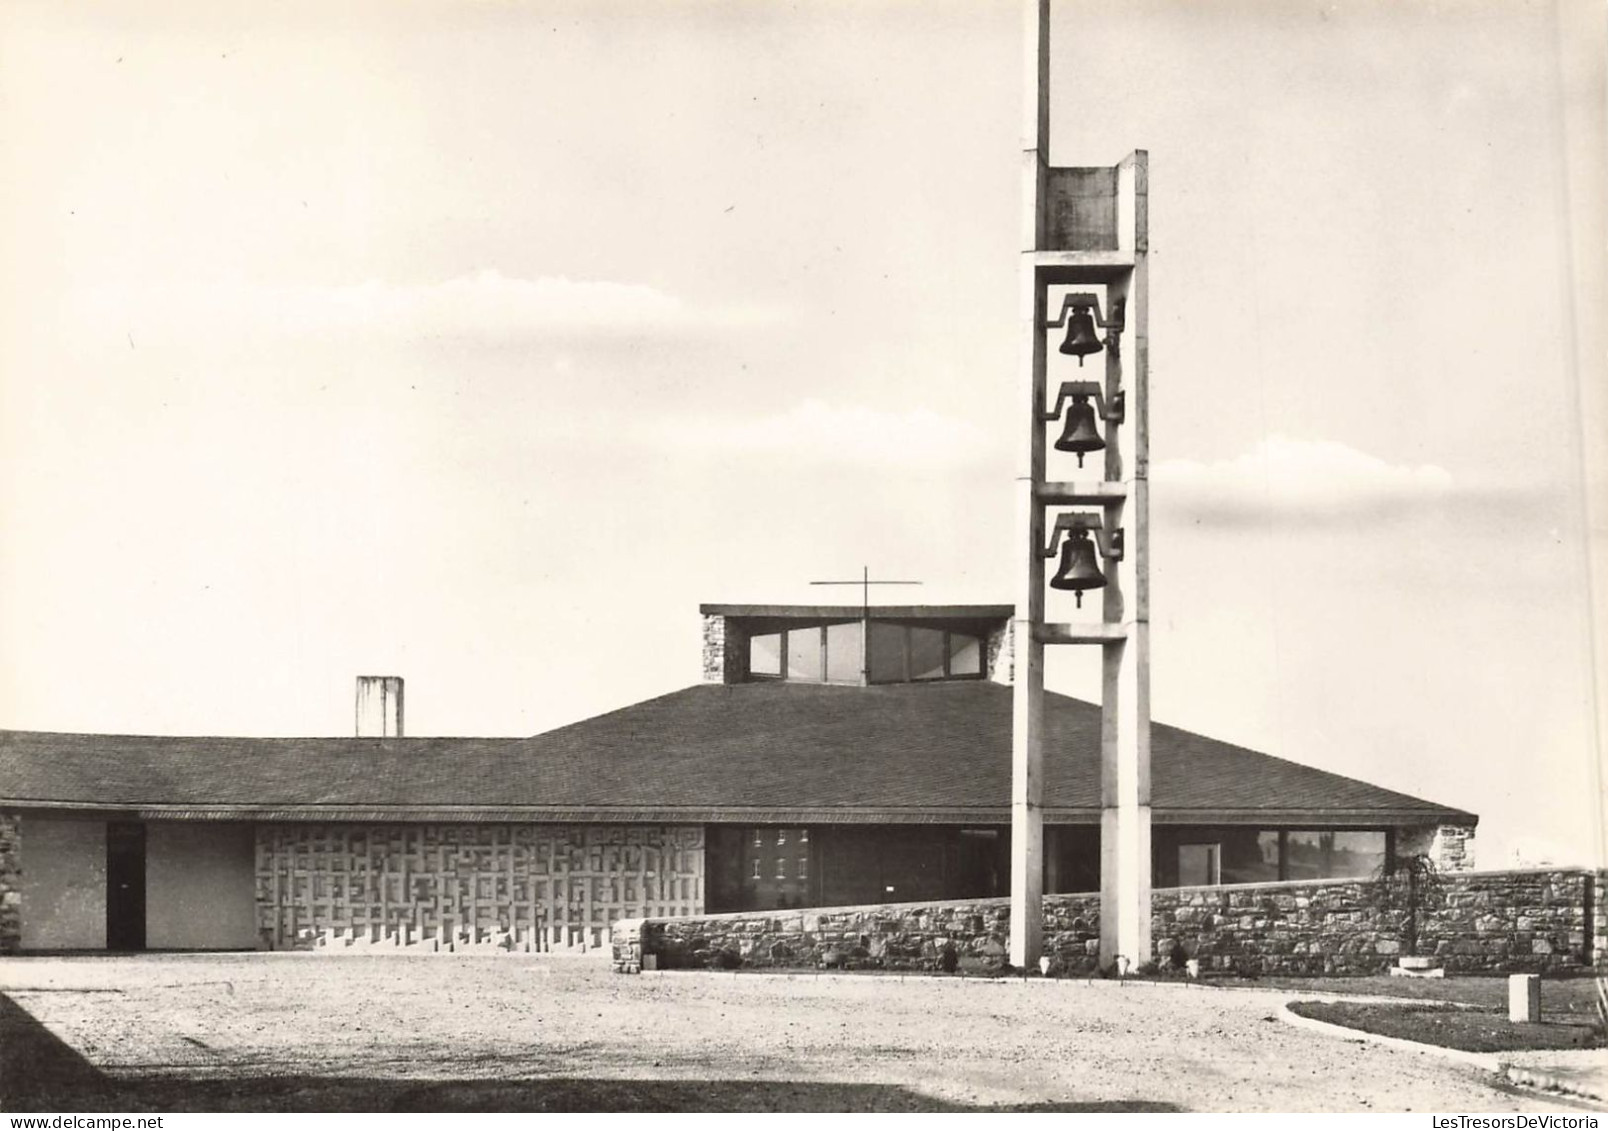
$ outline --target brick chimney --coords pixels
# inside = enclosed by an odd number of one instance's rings
[[[403,678],[396,676],[358,676],[356,683],[356,736],[374,738],[403,737]]]

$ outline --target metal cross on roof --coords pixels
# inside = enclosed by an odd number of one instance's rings
[[[862,578],[857,580],[835,581],[810,581],[810,585],[861,585],[863,594],[863,617],[869,621],[869,586],[874,585],[919,585],[923,582],[908,580],[874,580],[869,578],[869,566],[863,567]]]

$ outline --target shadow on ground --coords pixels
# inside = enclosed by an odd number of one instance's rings
[[[113,1079],[102,1072],[7,996],[0,995],[0,1107],[9,1112],[45,1110],[319,1112],[365,1111],[744,1112],[1114,1111],[1119,1112],[1176,1111],[1176,1106],[1142,1100],[990,1106],[949,1103],[897,1085],[800,1081],[738,1080],[629,1080],[586,1078],[553,1078],[506,1080],[430,1080],[265,1076],[194,1079],[173,1075]]]

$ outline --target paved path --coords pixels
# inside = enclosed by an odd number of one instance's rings
[[[1435,1057],[1301,1031],[1276,1020],[1277,1006],[1289,993],[1130,984],[837,976],[667,973],[621,976],[592,961],[571,959],[153,955],[134,958],[19,959],[0,961],[0,989],[103,1076],[120,1085],[166,1080],[165,1099],[183,1081],[224,1083],[239,1082],[238,1103],[288,1103],[263,1082],[295,1080],[310,1104],[333,1104],[320,1081],[428,1089],[434,1105],[534,1103],[518,1081],[632,1081],[662,1102],[736,1107],[983,1107],[1030,1104],[1241,1111],[1550,1111],[1561,1106],[1546,1096],[1496,1087],[1492,1075]],[[618,1103],[617,1090],[594,1102]]]

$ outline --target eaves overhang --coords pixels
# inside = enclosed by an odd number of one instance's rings
[[[344,822],[603,823],[843,825],[927,825],[1010,824],[1009,807],[836,807],[593,805],[530,806],[306,804],[287,803],[191,804],[0,798],[0,809],[151,820]],[[1155,809],[1151,812],[1153,825],[1221,825],[1354,827],[1413,826],[1446,823],[1477,825],[1477,815],[1450,809]],[[1099,825],[1101,810],[1090,807],[1048,807],[1042,812],[1046,825]]]

